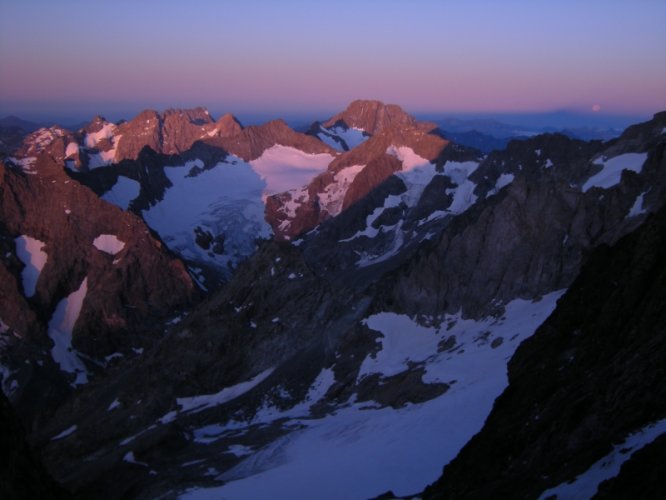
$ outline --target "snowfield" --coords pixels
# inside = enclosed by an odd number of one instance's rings
[[[334,158],[329,154],[308,154],[294,148],[277,144],[264,151],[260,157],[249,162],[253,170],[259,174],[266,184],[264,194],[269,195],[286,191],[307,184],[318,174],[324,171]]]
[[[218,477],[229,483],[215,488],[193,487],[181,493],[181,499],[231,498],[236,499],[277,498],[304,499],[363,499],[376,496],[390,489],[398,496],[414,494],[439,477],[443,466],[453,459],[470,438],[480,430],[495,400],[507,385],[507,363],[522,340],[530,336],[552,311],[563,290],[545,296],[538,302],[515,300],[508,304],[504,316],[476,321],[463,319],[458,315],[447,315],[439,327],[419,325],[408,317],[388,312],[376,314],[365,320],[368,326],[378,332],[379,351],[365,359],[359,378],[375,373],[387,375],[403,372],[409,362],[421,363],[426,369],[425,382],[443,382],[451,386],[443,395],[425,403],[408,405],[398,409],[382,408],[375,404],[354,402],[321,419],[309,418],[309,406],[322,396],[333,382],[332,372],[326,369],[315,382],[306,401],[285,412],[266,407],[247,425],[268,422],[287,417],[285,426],[302,427],[250,454],[237,466]],[[198,431],[198,438],[213,440],[222,432],[242,426],[242,422],[231,422],[226,425],[212,425]],[[455,337],[454,346],[438,353],[439,342]]]

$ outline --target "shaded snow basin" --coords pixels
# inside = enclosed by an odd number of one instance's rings
[[[250,422],[230,422],[226,425],[214,424],[194,431],[196,442],[211,443],[223,432],[255,424],[268,423],[280,418],[289,418],[287,425],[300,428],[251,453],[235,467],[217,477],[228,483],[218,487],[193,487],[180,493],[180,498],[193,499],[223,498],[244,499],[270,498],[311,499],[366,499],[391,490],[398,496],[414,494],[439,477],[443,468],[482,426],[495,400],[508,384],[506,366],[520,342],[531,335],[552,311],[562,292],[554,292],[535,302],[516,300],[507,305],[505,316],[476,321],[463,319],[458,315],[447,315],[440,327],[421,326],[406,316],[388,312],[376,314],[365,320],[366,325],[378,333],[378,351],[364,360],[359,379],[376,373],[387,376],[403,371],[411,361],[425,367],[424,383],[441,382],[449,384],[450,389],[438,397],[422,404],[411,404],[398,409],[353,401],[320,420],[309,417],[309,406],[323,397],[333,382],[333,371],[325,369],[312,387],[306,401],[285,412],[271,406],[262,408]],[[456,340],[453,348],[438,352],[440,342],[453,336]]]

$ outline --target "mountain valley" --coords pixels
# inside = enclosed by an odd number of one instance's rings
[[[145,111],[128,121],[112,123],[99,116],[76,132],[54,125],[2,143],[0,174],[0,371],[3,393],[3,424],[20,422],[26,434],[18,464],[42,462],[53,480],[36,464],[37,481],[24,474],[1,480],[42,484],[56,498],[182,498],[472,498],[566,498],[569,481],[586,480],[589,496],[618,497],[637,481],[645,485],[644,499],[661,492],[656,470],[663,452],[665,334],[663,324],[666,171],[666,111],[607,140],[583,140],[559,133],[538,134],[478,149],[461,143],[435,123],[419,121],[398,106],[361,99],[300,133],[281,120],[245,127],[229,113],[216,120],[205,109]],[[622,442],[645,435],[614,473],[584,476]]]

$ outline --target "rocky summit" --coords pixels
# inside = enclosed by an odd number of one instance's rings
[[[245,127],[230,113],[216,120],[206,109],[145,111],[128,121],[112,123],[99,116],[75,132],[56,126],[23,132],[4,143],[0,176],[0,367],[3,440],[11,447],[0,481],[0,493],[6,497],[155,498],[518,498],[660,497],[666,411],[663,402],[663,248],[666,235],[666,111],[628,128],[615,139],[586,141],[555,133],[523,137],[486,153],[457,143],[433,123],[419,121],[397,105],[355,100],[346,110],[315,122],[302,134],[281,120]]]

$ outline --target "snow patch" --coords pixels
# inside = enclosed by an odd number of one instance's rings
[[[36,291],[36,287],[40,274],[44,267],[48,257],[47,253],[43,251],[45,243],[29,236],[23,235],[15,238],[16,250],[17,256],[25,266],[22,272],[22,279],[24,292],[26,297],[32,297]]]
[[[574,500],[582,498],[590,498],[594,497],[600,484],[604,481],[617,476],[623,464],[631,458],[634,453],[652,442],[666,432],[666,419],[662,419],[643,428],[627,436],[623,442],[614,446],[613,450],[606,456],[595,463],[585,472],[569,482],[561,484],[542,493],[538,500],[544,500],[548,498],[555,498],[559,500]]]
[[[106,253],[110,255],[115,255],[122,251],[125,246],[125,242],[121,241],[116,235],[108,234],[102,234],[93,239],[93,246],[99,250]]]
[[[487,194],[486,193],[486,198],[496,194],[504,187],[512,183],[515,178],[514,174],[510,173],[502,173],[498,178],[493,189],[489,190]]]
[[[72,347],[72,333],[79,316],[87,291],[87,276],[82,282],[79,288],[64,299],[59,302],[48,325],[48,334],[54,343],[51,353],[54,360],[64,372],[76,374],[76,378],[72,385],[76,386],[87,382],[87,372],[85,366]]]
[[[405,146],[401,146],[397,147],[392,145],[387,148],[386,153],[399,159],[402,163],[402,170],[405,171],[411,170],[416,167],[420,167],[428,165],[430,161],[416,154],[412,148]]]
[[[269,368],[250,379],[230,387],[225,388],[217,393],[212,394],[181,398],[177,398],[176,402],[180,407],[178,412],[189,412],[194,413],[199,412],[211,407],[221,405],[230,401],[244,394],[254,388],[268,377],[273,372],[274,368]],[[170,421],[176,418],[175,414],[171,419],[165,421]]]
[[[65,158],[69,158],[77,154],[79,150],[79,147],[77,143],[73,142],[72,142],[67,145],[65,152]]]
[[[239,444],[235,445],[232,445],[228,447],[228,452],[240,457],[246,456],[252,454],[253,452],[252,448],[242,445],[237,445]]]
[[[479,162],[469,161],[466,162],[447,162],[444,166],[444,174],[450,177],[457,186],[456,188],[450,188],[446,190],[446,195],[453,195],[453,199],[451,205],[447,208],[448,212],[456,215],[464,212],[469,208],[476,203],[477,197],[474,192],[477,185],[467,178],[479,167]]]
[[[634,217],[643,214],[648,213],[644,205],[644,197],[647,191],[638,195],[634,203],[627,214],[626,218]]]
[[[131,464],[139,465],[148,467],[148,464],[144,462],[137,461],[133,452],[134,451],[128,451],[124,456],[122,460]]]
[[[602,170],[589,178],[582,187],[582,191],[585,192],[594,187],[599,187],[603,189],[608,189],[618,184],[621,180],[621,175],[623,170],[629,170],[638,173],[640,173],[647,158],[647,153],[626,153],[601,162]]]
[[[116,130],[116,126],[111,123],[106,123],[99,131],[95,132],[87,133],[84,139],[84,143],[86,147],[91,148],[96,147],[98,143],[104,139],[108,139],[112,137]]]
[[[57,435],[51,438],[51,441],[53,441],[61,439],[66,437],[74,433],[77,429],[77,425],[72,425],[72,426],[66,429]]]
[[[513,174],[509,173],[502,173],[497,180],[495,185],[495,189],[498,191],[513,181],[515,177]]]

